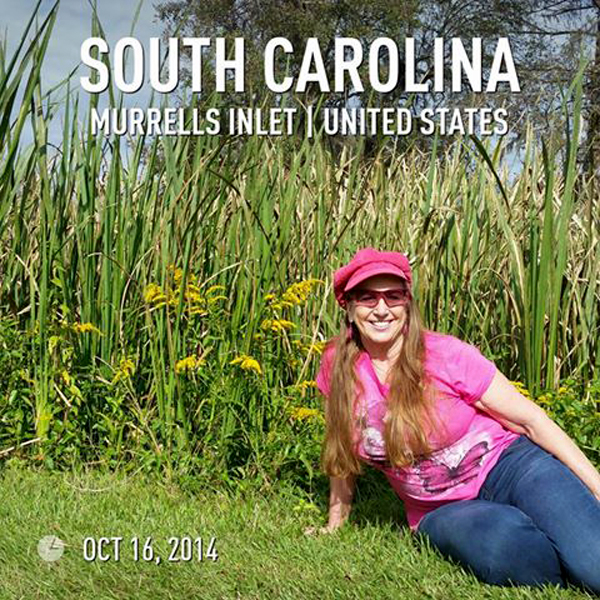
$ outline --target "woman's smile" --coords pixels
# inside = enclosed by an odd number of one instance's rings
[[[380,331],[384,331],[390,326],[391,322],[390,320],[385,320],[387,321],[369,321],[370,324],[376,329]]]

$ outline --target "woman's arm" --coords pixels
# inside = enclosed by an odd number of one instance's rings
[[[356,475],[350,475],[348,478],[342,478],[330,477],[329,519],[327,526],[317,529],[311,526],[305,530],[305,535],[311,535],[317,533],[330,533],[342,526],[349,516],[356,482]]]
[[[356,475],[351,475],[346,478],[342,478],[330,477],[330,484],[329,517],[327,528],[332,531],[344,524],[350,513],[355,487],[356,479]]]
[[[599,501],[600,499],[600,474],[583,453],[571,439],[545,412],[541,407],[519,393],[503,374],[497,371],[488,389],[479,401],[474,402],[474,406],[486,412],[513,430],[524,433],[534,442],[560,460],[573,471],[590,490]]]

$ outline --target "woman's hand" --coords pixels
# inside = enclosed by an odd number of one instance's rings
[[[330,477],[330,487],[329,521],[326,526],[318,528],[314,527],[309,527],[305,529],[304,533],[308,536],[332,533],[341,527],[347,519],[350,512],[356,479],[356,475],[351,475],[345,478],[340,478]]]
[[[320,528],[314,527],[307,527],[304,531],[305,536],[315,536],[332,533],[340,527],[332,527],[328,525]]]

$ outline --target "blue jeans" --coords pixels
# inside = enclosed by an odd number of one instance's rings
[[[489,473],[476,499],[452,502],[427,513],[417,527],[444,556],[452,558],[471,570],[481,581],[496,585],[533,585],[556,584],[563,588],[569,582],[600,595],[600,503],[586,486],[566,465],[522,434],[503,451],[498,462]]]

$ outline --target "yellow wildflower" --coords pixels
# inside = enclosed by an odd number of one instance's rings
[[[268,307],[273,310],[280,310],[304,304],[308,298],[313,288],[318,284],[325,283],[321,280],[313,279],[309,279],[292,284],[286,289],[279,299],[274,293],[269,293],[264,296],[264,300],[268,303]]]
[[[114,384],[125,379],[130,378],[135,371],[135,365],[132,359],[128,358],[122,358],[119,364],[119,367],[116,371],[115,375],[111,383]]]
[[[323,281],[315,279],[309,279],[307,280],[301,281],[291,285],[282,295],[282,301],[296,305],[301,305],[305,303],[314,287],[318,284],[324,283]]]
[[[305,390],[308,388],[317,388],[316,381],[312,380],[305,380],[293,386],[293,387],[300,390]]]
[[[175,366],[175,372],[180,373],[184,371],[194,370],[205,364],[205,360],[203,358],[191,355],[178,361]]]
[[[311,344],[310,349],[314,351],[316,353],[320,355],[322,354],[325,348],[327,343],[324,341],[321,341],[317,342],[313,343],[315,344]]]
[[[208,295],[212,294],[214,291],[221,290],[225,291],[225,286],[221,285],[212,285],[214,286],[210,286],[206,291],[205,294]]]
[[[296,346],[297,346],[300,351],[307,355],[311,353],[311,352],[316,354],[321,355],[326,345],[326,342],[317,342],[310,344],[306,344],[298,340],[291,342]]]
[[[168,273],[169,272],[173,279],[176,284],[178,284],[181,280],[183,276],[183,271],[181,268],[177,268],[174,264],[170,264],[167,268]]]
[[[568,392],[568,388],[561,386],[560,388],[559,386],[558,392],[559,394],[563,394],[567,392]]]
[[[531,397],[528,389],[522,382],[518,381],[512,381],[511,383],[516,387],[518,392],[527,397]]]
[[[75,323],[71,326],[73,330],[78,333],[88,333],[86,332],[96,333],[100,335],[103,335],[101,331],[95,326],[92,323],[86,322],[84,323]]]
[[[147,304],[153,304],[158,307],[159,306],[163,306],[166,302],[167,298],[160,286],[154,283],[149,283],[146,287],[144,291],[144,299]]]
[[[234,359],[229,363],[232,365],[239,364],[240,367],[245,370],[252,370],[259,374],[263,374],[260,365],[257,360],[250,356],[246,355],[240,355]]]
[[[199,292],[191,288],[189,285],[186,290],[184,295],[187,302],[205,305],[206,301]]]
[[[298,408],[294,408],[290,411],[290,415],[292,419],[299,420],[304,420],[316,418],[319,419],[323,419],[323,416],[319,410],[305,407],[300,407]]]
[[[274,332],[279,332],[291,329],[295,327],[294,323],[288,320],[282,319],[265,319],[261,324],[261,329],[270,330]]]

